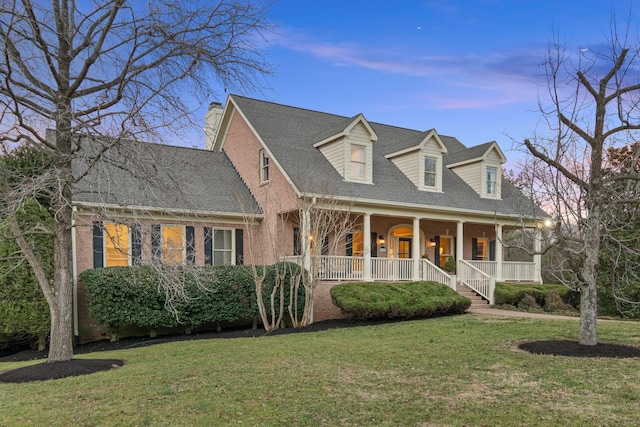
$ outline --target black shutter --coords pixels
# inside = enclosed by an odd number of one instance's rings
[[[371,257],[377,257],[377,233],[375,232],[371,232]]]
[[[453,255],[454,261],[458,262],[457,261],[457,237],[454,237],[453,242],[454,240],[453,251]]]
[[[496,240],[490,240],[489,245],[489,251],[490,261],[494,261],[496,260],[495,258]]]
[[[152,227],[151,243],[152,249],[152,262],[161,262],[162,256],[162,232],[161,225],[155,224]]]
[[[142,260],[142,233],[140,225],[135,225],[131,227],[131,245],[132,261],[132,265],[136,266],[141,264]]]
[[[477,238],[472,238],[472,260],[477,260],[477,255],[478,249],[477,244],[478,246],[478,242]]]
[[[243,229],[235,229],[235,253],[236,265],[244,265],[243,237]]]
[[[299,227],[293,227],[293,256],[297,256],[301,255],[301,246],[300,235],[300,231]]]
[[[204,245],[205,265],[213,265],[213,248],[212,237],[213,233],[211,227],[204,227]]]
[[[193,226],[186,226],[185,230],[186,246],[186,260],[188,264],[195,264],[195,230]]]
[[[353,256],[353,237],[352,233],[348,233],[346,236],[346,256]]]
[[[93,268],[104,268],[104,248],[103,225],[101,221],[93,222]]]
[[[437,267],[441,267],[440,264],[440,255],[439,251],[440,247],[440,236],[434,236],[435,243],[434,252],[434,262]]]

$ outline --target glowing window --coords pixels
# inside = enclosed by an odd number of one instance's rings
[[[118,266],[129,266],[129,243],[130,239],[128,226],[123,224],[108,223],[104,225],[105,267]]]

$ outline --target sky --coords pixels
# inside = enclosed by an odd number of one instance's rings
[[[279,0],[270,8],[269,17],[277,27],[266,39],[265,53],[275,73],[266,80],[268,88],[261,92],[246,95],[278,103],[352,117],[361,112],[370,121],[419,130],[435,129],[440,134],[456,137],[468,147],[496,140],[510,160],[521,158],[521,141],[541,128],[538,100],[545,99],[544,58],[550,42],[556,37],[566,44],[567,50],[576,54],[603,45],[610,33],[612,10],[619,21],[631,21],[631,30],[637,35],[636,22],[640,23],[640,0],[384,0]]]

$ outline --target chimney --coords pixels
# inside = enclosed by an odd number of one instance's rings
[[[207,150],[213,150],[214,143],[217,136],[223,112],[223,105],[219,102],[212,102],[209,104],[209,108],[205,116],[205,146]]]

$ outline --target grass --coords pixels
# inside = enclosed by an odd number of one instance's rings
[[[182,342],[82,356],[96,358],[121,358],[127,361],[125,367],[107,372],[59,380],[24,384],[0,384],[0,425],[97,426],[241,425],[250,426],[425,426],[473,425],[512,426],[581,426],[636,425],[640,403],[639,359],[585,359],[532,355],[515,349],[515,344],[523,340],[575,338],[578,327],[577,321],[503,318],[475,315],[458,316],[272,337]],[[599,340],[640,346],[639,324],[631,322],[600,322]],[[1,372],[34,362],[0,363]]]

